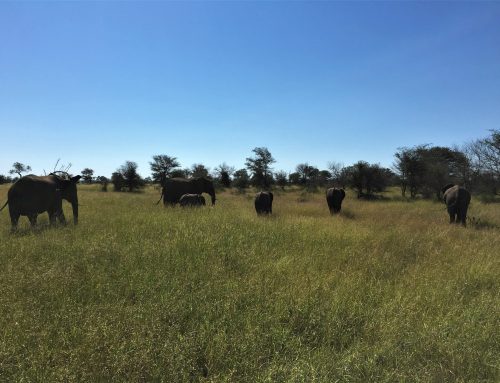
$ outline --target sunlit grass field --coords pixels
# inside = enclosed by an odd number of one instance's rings
[[[47,215],[39,216],[39,228],[31,230],[26,217],[21,217],[19,232],[11,234],[7,208],[0,213],[0,381],[53,382],[182,382],[187,381],[246,382],[500,382],[500,203],[484,204],[473,198],[469,214],[480,221],[465,228],[449,224],[444,205],[433,201],[408,202],[397,197],[397,189],[386,195],[387,200],[363,201],[348,193],[340,216],[330,217],[323,192],[307,194],[296,191],[275,193],[272,217],[257,217],[253,205],[253,193],[241,194],[231,191],[219,193],[216,208],[184,209],[155,205],[160,193],[151,187],[143,193],[100,192],[98,186],[79,185],[80,225],[49,228]],[[0,204],[5,203],[8,184],[0,187]],[[65,202],[66,218],[72,218],[70,205]]]

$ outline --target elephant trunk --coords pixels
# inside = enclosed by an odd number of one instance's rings
[[[215,193],[215,189],[214,189],[213,185],[209,185],[209,186],[205,192],[211,196],[212,206],[215,205],[216,197]]]
[[[216,198],[215,195],[215,191],[212,189],[210,193],[209,193],[211,197],[212,205],[212,206],[215,205]]]
[[[72,202],[73,218],[74,222],[75,226],[78,222],[78,201],[77,199]]]

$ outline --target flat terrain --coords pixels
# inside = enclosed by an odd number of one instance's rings
[[[39,228],[30,230],[27,218],[22,216],[19,232],[11,235],[7,209],[0,214],[0,381],[79,382],[193,381],[232,382],[500,382],[500,203],[485,204],[473,199],[469,214],[480,221],[465,228],[449,224],[444,205],[430,201],[406,202],[397,197],[397,190],[382,201],[361,201],[348,194],[340,216],[330,217],[323,193],[304,194],[297,191],[276,193],[272,217],[255,216],[252,193],[219,192],[216,208],[186,209],[156,207],[159,192],[151,188],[142,193],[101,193],[96,186],[79,186],[80,225],[49,228],[46,213],[39,218]],[[8,184],[0,186],[0,204],[5,203]],[[71,218],[70,204],[65,203],[66,217]]]

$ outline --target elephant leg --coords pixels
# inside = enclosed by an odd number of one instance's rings
[[[466,226],[466,210],[462,209],[459,209],[457,213],[457,223],[459,223],[460,222],[465,228]]]
[[[57,216],[58,219],[61,224],[66,225],[66,221],[63,211],[61,210]]]
[[[58,198],[55,203],[54,208],[54,220],[57,219],[58,219],[60,223],[64,225],[66,224],[66,220],[63,212],[62,205],[62,200]]]
[[[37,223],[37,214],[32,214],[28,216],[31,226],[31,227],[35,227]]]
[[[449,213],[449,218],[450,216],[449,222],[450,224],[454,223],[455,220],[454,215],[455,214]]]
[[[450,224],[455,223],[456,217],[456,211],[455,207],[448,207],[448,211],[450,219]]]
[[[469,206],[466,206],[463,211],[463,225],[466,226],[467,213],[468,207]]]
[[[51,226],[55,224],[56,222],[56,213],[53,211],[48,211],[49,218],[49,222]]]
[[[11,227],[11,232],[12,232],[16,231],[20,214],[16,211],[10,211]]]

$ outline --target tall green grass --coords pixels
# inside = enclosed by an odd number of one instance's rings
[[[426,201],[407,202],[396,198],[385,201],[361,201],[348,194],[341,215],[330,217],[323,193],[302,195],[298,192],[276,192],[272,217],[256,217],[251,194],[221,193],[215,208],[183,209],[154,205],[160,193],[151,189],[139,194],[99,192],[97,186],[79,186],[80,225],[50,228],[46,216],[39,217],[39,227],[32,230],[24,217],[17,233],[11,235],[8,211],[0,214],[0,381],[94,382],[123,381],[175,381],[250,382],[262,381],[321,382],[495,382],[500,381],[500,204],[484,204],[474,199],[469,213],[483,222],[464,228],[449,224],[443,204]],[[6,200],[7,186],[0,186],[0,201]],[[71,216],[71,208],[66,204],[67,216]]]

